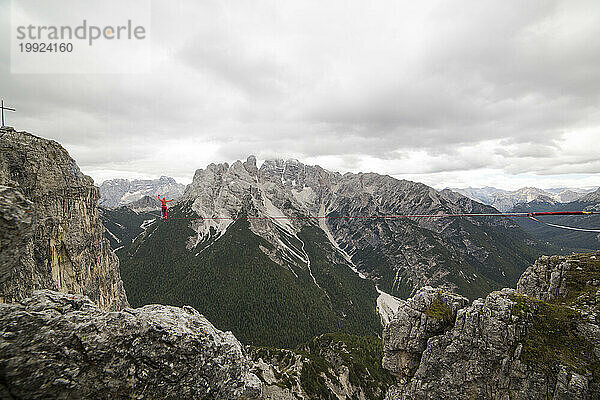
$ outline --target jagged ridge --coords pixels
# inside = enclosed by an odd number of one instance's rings
[[[516,289],[505,289],[493,293],[468,305],[467,299],[432,288],[424,288],[412,299],[406,302],[384,331],[384,366],[399,376],[399,384],[388,391],[387,399],[482,398],[540,399],[582,399],[597,398],[600,394],[600,327],[596,317],[600,304],[600,253],[585,255],[542,257],[523,274]],[[443,313],[433,311],[445,308]]]

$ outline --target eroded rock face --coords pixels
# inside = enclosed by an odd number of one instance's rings
[[[0,304],[0,397],[36,399],[59,398],[125,398],[154,399],[158,398],[179,399],[203,398],[220,399],[256,399],[261,397],[261,384],[257,377],[249,372],[249,364],[240,344],[230,332],[221,332],[193,308],[150,305],[137,309],[127,309],[117,312],[104,312],[84,296],[42,290],[18,304]]]
[[[33,204],[29,201],[16,189],[4,186],[0,186],[0,250],[0,282],[4,282],[10,278],[11,272],[19,260],[26,249],[26,245],[32,234],[31,226],[32,224],[32,208]]]
[[[91,178],[81,173],[75,162],[58,143],[40,138],[24,132],[17,132],[9,128],[1,128],[0,133],[0,184],[4,187],[0,191],[0,226],[2,230],[0,256],[2,263],[0,278],[0,301],[5,302],[17,301],[30,295],[33,290],[45,288],[72,293],[81,293],[87,295],[103,309],[114,310],[127,306],[127,300],[120,277],[118,259],[110,249],[108,241],[103,236],[104,229],[98,217],[97,206],[99,194]]]
[[[395,374],[401,376],[412,376],[419,364],[423,352],[426,348],[428,339],[441,334],[452,327],[457,311],[468,304],[468,300],[461,296],[444,292],[430,287],[424,287],[414,296],[401,305],[397,314],[385,328],[383,333],[384,347],[383,367]]]
[[[517,284],[517,290],[521,293],[547,302],[552,301],[560,297],[564,297],[567,293],[566,283],[567,273],[573,266],[569,259],[564,257],[558,256],[549,257],[544,256],[539,259],[523,273]]]
[[[429,304],[433,304],[432,288],[425,288],[401,307],[397,315],[384,330],[384,367],[401,377],[399,383],[389,390],[386,399],[393,399],[591,399],[600,397],[599,381],[600,331],[596,317],[600,299],[600,253],[585,255],[542,257],[523,274],[517,290],[509,289],[493,292],[484,299],[475,300],[471,305],[458,303],[454,319],[443,329],[432,329],[422,311]],[[415,310],[414,299],[425,303]]]
[[[431,336],[423,349],[412,376],[406,373],[402,374],[402,383],[388,394],[388,399],[471,398],[499,398],[503,395],[507,395],[516,388],[511,386],[511,377],[504,372],[516,369],[523,373],[515,363],[515,358],[510,350],[523,333],[511,320],[511,303],[507,296],[512,292],[508,288],[505,292],[494,292],[487,297],[485,301],[475,300],[472,306],[458,310],[453,328],[439,335]],[[503,394],[502,388],[507,389]]]

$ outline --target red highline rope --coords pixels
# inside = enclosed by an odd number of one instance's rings
[[[517,213],[469,213],[447,214],[439,214],[435,215],[427,214],[386,215],[376,216],[286,216],[256,217],[169,217],[166,219],[189,220],[238,220],[242,219],[255,220],[267,220],[290,219],[302,220],[319,219],[382,219],[405,218],[433,218],[456,217],[529,217],[549,215],[587,215],[600,214],[600,212],[590,211],[562,211],[558,212],[531,212],[527,213],[523,212]],[[147,214],[154,215],[152,213]]]

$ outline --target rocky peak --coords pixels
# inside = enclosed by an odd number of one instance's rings
[[[244,167],[251,176],[255,176],[256,177],[258,175],[257,160],[255,156],[251,154],[243,164]]]
[[[303,191],[306,187],[318,194],[331,190],[334,185],[338,182],[341,175],[337,173],[326,170],[317,165],[315,166],[306,165],[295,159],[283,160],[279,158],[274,160],[266,160],[261,166],[259,173],[261,181],[268,182],[288,190]]]
[[[260,175],[263,180],[279,184],[290,187],[296,186],[298,182],[303,180],[303,175],[305,172],[305,166],[296,160],[290,160],[276,159],[274,160],[265,160],[259,171]]]
[[[561,191],[556,195],[558,201],[564,203],[574,202],[583,196],[583,194],[578,192],[573,191],[573,190],[566,189]]]
[[[41,194],[56,190],[85,191],[89,190],[93,191],[93,181],[90,177],[83,175],[75,162],[57,142],[40,138],[26,132],[18,132],[11,128],[0,128],[0,143],[2,150],[0,184],[14,187],[19,186],[25,191],[35,194]],[[30,151],[25,153],[25,149]],[[34,175],[36,172],[39,176]]]
[[[419,365],[422,354],[426,348],[428,339],[441,334],[452,327],[457,311],[465,307],[468,303],[468,299],[427,286],[423,288],[413,297],[409,299],[401,305],[397,314],[385,328],[383,337],[384,341],[384,351],[383,366],[396,375],[411,377]]]
[[[546,302],[550,302],[567,295],[566,278],[568,273],[573,267],[571,259],[559,256],[547,257],[549,256],[542,256],[530,267],[523,273],[517,284],[517,290],[525,295],[539,299]]]
[[[164,183],[169,183],[173,184],[176,183],[175,179],[167,176],[160,176],[159,181],[159,182]]]
[[[592,254],[576,254],[569,256],[544,256],[539,259],[523,273],[517,284],[517,291],[527,296],[551,303],[562,304],[577,308],[583,313],[587,314],[596,310],[600,310],[600,252]]]
[[[34,289],[47,288],[65,292],[86,294],[102,308],[116,310],[128,305],[120,276],[118,259],[110,249],[108,241],[104,237],[104,228],[98,217],[97,205],[99,193],[91,178],[81,173],[76,163],[58,143],[26,133],[3,128],[0,132],[0,185],[4,185],[0,209],[0,224],[8,227],[0,233],[3,242],[2,257],[8,254],[18,255],[3,272],[0,284],[0,300],[6,302],[16,301],[30,295]]]
[[[595,191],[587,194],[580,199],[581,202],[596,203],[600,203],[600,188],[599,188]]]

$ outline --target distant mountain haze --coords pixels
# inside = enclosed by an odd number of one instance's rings
[[[574,230],[564,229],[548,226],[527,218],[515,218],[514,220],[527,231],[539,240],[556,246],[562,254],[567,254],[575,252],[600,250],[600,234],[592,232],[585,232]],[[563,203],[549,202],[542,198],[526,203],[516,203],[509,211],[513,212],[554,211],[600,211],[600,189],[593,192],[585,194],[575,201]],[[548,216],[538,217],[544,222],[576,228],[589,229],[600,229],[600,215],[583,215],[579,216]]]
[[[518,203],[528,203],[537,200],[542,200],[549,203],[567,203],[575,201],[593,190],[587,189],[570,189],[566,188],[548,189],[541,189],[533,187],[526,187],[512,191],[505,190],[492,187],[474,188],[469,187],[467,188],[450,188],[455,191],[474,200],[490,205],[502,212],[508,211]]]
[[[146,196],[156,199],[158,195],[165,196],[169,199],[177,199],[182,195],[185,189],[185,185],[177,183],[173,178],[162,176],[158,179],[150,180],[137,180],[115,179],[104,181],[99,187],[101,196],[99,205],[105,207],[116,207],[129,204],[139,200]]]

